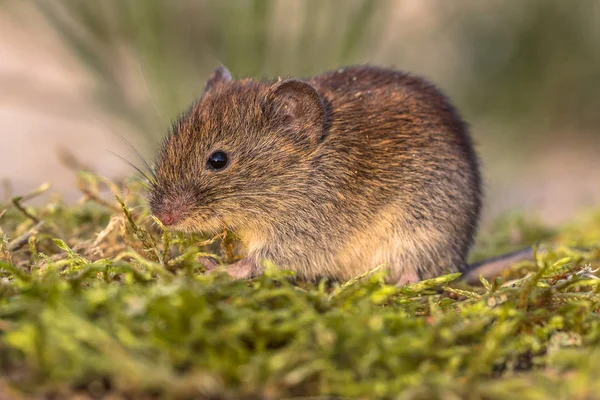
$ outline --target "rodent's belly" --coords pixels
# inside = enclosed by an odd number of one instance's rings
[[[301,277],[312,279],[326,276],[342,280],[348,280],[380,267],[389,270],[389,281],[397,282],[407,276],[433,276],[446,269],[455,270],[460,264],[461,255],[452,250],[452,236],[450,231],[439,226],[426,225],[416,226],[414,221],[405,220],[398,204],[389,206],[393,212],[382,212],[368,228],[348,235],[342,243],[336,243],[331,247],[325,248],[307,243],[296,242],[293,253],[280,267],[293,269]]]
[[[290,269],[294,270],[300,277],[311,279],[317,279],[321,277],[329,277],[345,281],[379,268],[380,267],[388,269],[393,277],[401,276],[405,272],[413,272],[414,268],[408,263],[400,264],[401,257],[397,257],[400,246],[396,247],[387,241],[371,242],[366,244],[357,240],[334,255],[313,253],[308,261],[303,257],[288,263]]]

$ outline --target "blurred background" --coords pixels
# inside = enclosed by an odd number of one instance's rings
[[[450,96],[470,125],[482,159],[486,186],[485,218],[487,222],[510,209],[538,215],[547,224],[561,223],[578,211],[600,203],[600,0],[543,0],[511,1],[489,0],[299,0],[293,1],[243,0],[0,0],[0,161],[0,197],[31,190],[47,180],[70,201],[78,198],[73,172],[60,163],[60,149],[67,149],[84,163],[110,178],[134,173],[133,169],[109,152],[114,152],[135,161],[116,134],[124,136],[149,159],[172,120],[200,95],[207,76],[221,62],[236,76],[309,76],[346,64],[371,63],[412,71],[432,80]]]

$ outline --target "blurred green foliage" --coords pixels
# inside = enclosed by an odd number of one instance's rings
[[[141,133],[155,137],[164,134],[165,125],[186,107],[188,103],[201,94],[203,82],[214,67],[220,63],[224,64],[237,76],[272,76],[278,74],[309,74],[325,67],[334,68],[340,63],[354,62],[357,54],[365,51],[370,35],[380,34],[381,26],[375,23],[390,3],[370,0],[338,0],[323,2],[316,0],[283,3],[263,0],[208,0],[202,1],[134,0],[130,1],[108,0],[99,3],[82,0],[36,1],[39,9],[74,52],[97,78],[98,98],[103,105],[120,117],[130,121]],[[133,102],[122,79],[129,74],[142,81],[158,112],[148,109],[147,103],[141,108]],[[286,22],[293,19],[293,27]]]
[[[34,1],[46,18],[97,78],[97,98],[110,110],[134,124],[138,133],[155,137],[163,134],[169,122],[200,94],[205,79],[218,62],[227,65],[235,76],[309,75],[346,64],[367,62],[404,68],[425,74],[450,92],[469,120],[489,119],[500,127],[493,131],[505,138],[548,136],[569,129],[596,135],[600,122],[600,53],[600,4],[593,0],[536,0],[521,2],[463,0],[457,1],[329,0],[280,1],[260,0],[143,0],[90,2],[85,0]],[[124,77],[140,80],[155,104],[156,112],[148,102],[133,101]],[[492,133],[474,132],[479,136]]]
[[[558,0],[541,1],[534,0],[517,3],[505,2],[489,2],[488,6],[462,13],[452,27],[461,42],[460,57],[468,74],[461,78],[465,99],[474,114],[491,115],[512,128],[528,121],[535,123],[540,131],[548,132],[558,125],[595,130],[600,126],[600,114],[596,111],[600,105],[600,54],[597,50],[600,45],[600,3],[594,0],[581,0],[569,2]],[[444,2],[448,12],[457,11],[455,5]],[[507,129],[506,134],[510,136],[519,130]]]

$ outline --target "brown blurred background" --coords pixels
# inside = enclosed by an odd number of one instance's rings
[[[368,63],[401,68],[429,77],[453,99],[470,125],[481,155],[487,187],[485,215],[487,221],[505,211],[518,210],[539,216],[550,225],[565,221],[580,209],[600,204],[600,0],[529,0],[525,1],[475,0],[309,0],[303,1],[233,0],[0,0],[0,167],[0,180],[12,182],[0,190],[0,198],[27,191],[48,180],[70,201],[78,198],[73,173],[59,163],[57,149],[67,148],[81,160],[111,178],[133,173],[133,169],[111,154],[110,150],[135,161],[114,133],[127,137],[148,159],[171,122],[201,91],[205,78],[218,63],[224,63],[235,76],[313,75],[344,64]]]

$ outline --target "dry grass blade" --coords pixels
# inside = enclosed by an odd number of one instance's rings
[[[12,202],[13,206],[30,219],[37,224],[41,221],[34,215],[29,212],[22,204],[22,203],[42,195],[50,190],[51,186],[48,182],[39,187],[35,190],[25,195],[21,196],[13,197]]]
[[[25,233],[11,241],[8,246],[8,251],[13,252],[18,250],[27,244],[32,236],[37,235],[44,224],[44,221],[40,221],[37,223]]]

